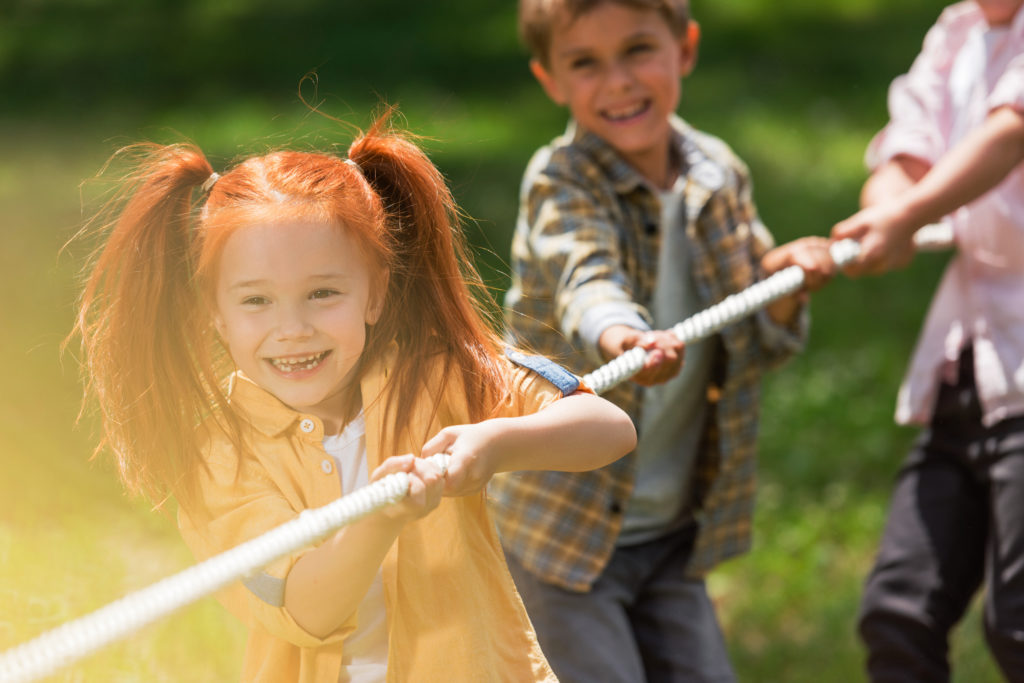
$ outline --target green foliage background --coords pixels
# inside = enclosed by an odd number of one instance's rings
[[[247,153],[292,143],[307,147],[349,143],[351,131],[311,113],[298,97],[303,75],[317,73],[302,94],[332,116],[363,126],[381,101],[398,104],[410,129],[429,138],[425,144],[471,217],[467,228],[497,299],[507,283],[505,264],[520,174],[532,151],[562,130],[566,118],[531,81],[514,30],[515,3],[316,0],[10,0],[0,7],[0,283],[0,356],[6,360],[0,381],[0,647],[4,649],[188,566],[192,560],[169,520],[123,495],[106,458],[89,461],[96,433],[91,416],[76,425],[80,391],[75,353],[59,351],[73,320],[76,271],[85,256],[78,245],[62,250],[103,191],[91,180],[117,146],[142,139],[196,141],[220,167]],[[814,298],[812,342],[806,353],[766,380],[755,551],[715,572],[710,582],[742,681],[861,681],[862,655],[853,630],[858,597],[882,525],[889,485],[913,432],[892,426],[892,405],[906,359],[946,256],[925,254],[908,271],[856,282],[840,278]],[[941,5],[917,0],[692,0],[704,34],[698,70],[685,82],[681,113],[692,123],[726,139],[751,166],[760,213],[780,241],[823,233],[856,208],[865,143],[884,121],[888,81],[908,67]],[[65,670],[55,680],[216,681],[237,679],[245,632],[211,600],[205,600]],[[958,633],[953,653],[959,682],[999,680],[983,648],[976,609]]]

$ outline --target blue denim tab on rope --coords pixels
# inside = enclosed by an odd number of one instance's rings
[[[506,355],[513,363],[531,370],[550,382],[566,396],[572,394],[580,387],[581,381],[577,376],[545,357],[525,354],[512,348],[506,348]]]

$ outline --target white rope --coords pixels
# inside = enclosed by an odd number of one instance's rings
[[[799,290],[804,282],[805,274],[802,268],[794,265],[779,271],[770,276],[673,326],[672,331],[682,342],[689,343],[708,338],[728,325],[761,309],[773,301]],[[641,347],[634,347],[605,365],[584,376],[582,381],[597,393],[601,394],[632,377],[642,369],[647,357],[647,351]],[[856,258],[860,251],[859,244],[851,239],[830,244],[830,254],[836,265],[842,267]]]
[[[952,225],[947,222],[928,225],[921,228],[914,234],[914,242],[915,246],[918,251],[942,251],[948,249],[953,246],[955,240]]]
[[[804,283],[805,273],[799,266],[790,266],[700,312],[673,326],[672,331],[683,343],[690,343],[708,338],[725,327],[763,308],[769,303],[799,290]],[[648,352],[640,347],[635,347],[583,377],[583,382],[600,395],[638,373],[644,366]],[[953,232],[946,224],[934,224],[919,229],[914,236],[915,247],[922,251],[936,251],[948,248],[953,244]],[[829,251],[833,262],[840,268],[853,262],[860,253],[860,245],[854,240],[847,239],[830,244]]]
[[[387,476],[319,508],[304,511],[296,518],[262,535],[107,605],[81,618],[68,622],[0,655],[0,681],[7,683],[31,681],[50,674],[122,637],[235,581],[255,573],[275,559],[310,545],[333,531],[403,499],[408,493],[410,481],[408,473],[398,472]],[[443,470],[447,470],[449,455],[441,453],[429,458]]]
[[[297,518],[262,535],[107,605],[81,618],[68,622],[0,655],[0,682],[20,683],[46,676],[118,639],[231,583],[254,573],[278,558],[307,546],[330,533],[406,496],[410,480],[406,473],[395,473],[320,508],[303,511]],[[801,267],[791,266],[699,313],[675,325],[672,330],[685,344],[706,338],[728,325],[799,289],[805,280]],[[582,378],[598,395],[634,375],[643,367],[647,353],[641,348],[635,348]],[[952,234],[945,226],[936,225],[923,228],[915,236],[915,244],[922,250],[937,250],[952,244]],[[861,251],[859,245],[850,239],[830,245],[832,260],[841,267],[853,261]],[[449,455],[443,453],[430,457],[443,471],[447,470]]]

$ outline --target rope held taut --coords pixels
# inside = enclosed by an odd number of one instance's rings
[[[335,530],[403,499],[407,494],[410,482],[408,474],[399,472],[387,476],[319,508],[304,511],[296,518],[262,535],[107,605],[85,616],[62,625],[0,655],[0,683],[31,681],[45,676],[166,615],[260,569],[280,557],[310,545]],[[448,455],[438,454],[430,458],[444,470],[447,466]]]
[[[404,498],[407,494],[410,481],[406,473],[395,473],[359,489],[323,507],[304,511],[297,518],[262,535],[107,605],[96,611],[46,632],[34,639],[0,654],[0,683],[22,683],[46,676],[156,620],[259,570],[279,557],[307,546],[340,528]],[[672,331],[685,343],[703,339],[775,300],[798,290],[804,282],[804,272],[797,266],[791,266],[674,326]],[[646,351],[636,348],[582,378],[598,395],[634,375],[643,367]],[[920,250],[934,250],[948,246],[952,237],[937,226],[927,226],[914,237]],[[861,251],[859,245],[850,239],[831,244],[830,253],[836,265],[841,267],[853,261]],[[430,458],[443,469],[447,469],[448,455],[438,454]]]
[[[702,311],[673,326],[672,331],[683,343],[690,343],[708,338],[725,327],[761,309],[775,300],[798,291],[804,282],[805,272],[798,266],[790,266]],[[647,355],[643,348],[635,347],[583,377],[584,383],[600,394],[635,375],[643,368]],[[938,251],[950,248],[955,240],[949,224],[941,223],[924,226],[914,234],[914,246],[919,251]],[[829,248],[831,258],[836,265],[841,268],[855,261],[861,251],[859,243],[849,238],[832,243]]]
[[[705,339],[729,325],[763,308],[769,303],[800,289],[804,282],[805,274],[802,268],[794,265],[779,271],[770,276],[675,325],[671,330],[683,343],[690,343]],[[583,382],[597,393],[600,394],[635,375],[643,368],[648,352],[640,347],[635,347],[582,378]],[[852,240],[844,240],[830,244],[830,254],[836,266],[843,267],[856,259],[860,252],[860,245]]]

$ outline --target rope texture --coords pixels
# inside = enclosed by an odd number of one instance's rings
[[[405,498],[411,481],[406,473],[394,473],[320,508],[303,511],[297,518],[258,537],[109,604],[89,614],[66,623],[0,654],[0,682],[19,683],[39,679],[241,578],[247,577],[281,556],[310,545],[331,532]],[[801,288],[805,278],[802,268],[793,265],[699,313],[673,326],[673,332],[685,343],[707,338],[726,326]],[[582,378],[598,395],[636,374],[644,365],[647,353],[641,348],[635,348]],[[925,227],[914,236],[918,249],[932,251],[948,247],[953,241],[949,230],[939,225]],[[851,239],[831,244],[830,255],[840,268],[852,262],[860,254],[860,246]],[[429,458],[446,472],[450,456],[442,453]]]
[[[399,472],[387,476],[319,508],[302,511],[297,518],[262,535],[107,605],[81,618],[68,622],[0,655],[0,681],[13,683],[34,680],[52,674],[61,668],[146,625],[239,579],[252,574],[279,557],[312,544],[333,531],[403,499],[407,495],[410,483],[409,474]],[[442,453],[429,458],[446,472],[449,456]]]
[[[782,297],[797,291],[804,284],[805,274],[800,267],[794,265],[779,271],[767,278],[676,324],[671,330],[682,342],[689,343],[708,338],[725,327],[763,308],[768,304]],[[640,347],[634,347],[605,365],[584,376],[582,381],[599,395],[627,380],[642,369],[647,357],[647,351]],[[852,240],[844,240],[830,244],[830,255],[837,266],[842,267],[852,262],[860,253],[859,244]]]

